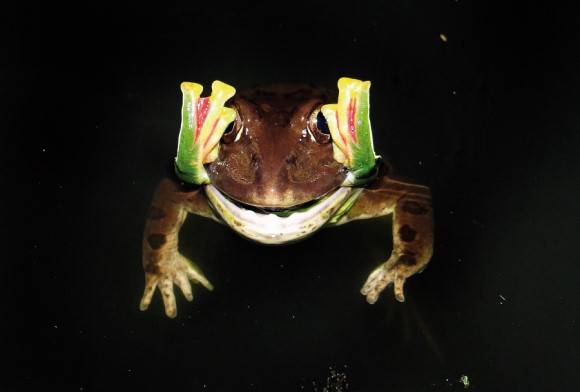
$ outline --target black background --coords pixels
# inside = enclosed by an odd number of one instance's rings
[[[552,2],[541,5],[460,1],[357,2],[342,6],[335,3],[255,2],[251,4],[190,1],[178,6],[108,5],[93,2],[88,6],[26,6],[1,12],[1,89],[0,168],[2,188],[1,323],[1,391],[62,390],[314,391],[323,389],[331,367],[347,377],[350,391],[464,391],[460,376],[469,376],[471,390],[578,390],[579,336],[579,160],[580,118],[578,18],[571,8]],[[185,79],[202,83],[207,89],[216,78],[240,89],[254,84],[281,81],[304,81],[331,86],[343,75],[372,81],[371,111],[377,151],[387,157],[398,172],[433,188],[435,211],[435,252],[430,267],[406,284],[407,302],[398,304],[389,289],[373,307],[357,292],[370,271],[390,254],[390,218],[358,222],[321,232],[306,241],[285,247],[263,247],[240,238],[226,228],[193,216],[186,222],[180,239],[183,252],[197,262],[217,288],[212,294],[197,286],[191,305],[178,295],[178,318],[165,318],[158,294],[147,312],[137,310],[143,286],[140,243],[145,214],[156,182],[167,172],[176,147],[181,97],[178,84]]]

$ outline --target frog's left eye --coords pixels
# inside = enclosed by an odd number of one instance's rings
[[[320,106],[311,112],[308,121],[308,128],[318,143],[324,144],[330,142],[331,138],[330,132],[327,121],[320,109]]]
[[[233,108],[236,110],[236,116],[235,120],[230,123],[226,128],[222,136],[222,141],[225,143],[230,143],[234,141],[242,127],[242,119],[236,107]]]

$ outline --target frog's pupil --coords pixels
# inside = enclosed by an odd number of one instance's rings
[[[330,134],[327,122],[322,112],[319,112],[317,116],[317,127],[319,131],[325,134]]]

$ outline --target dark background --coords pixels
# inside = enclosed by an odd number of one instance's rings
[[[2,190],[1,322],[1,391],[58,390],[310,391],[323,389],[331,368],[347,376],[350,391],[464,391],[459,377],[467,375],[473,391],[578,391],[579,335],[579,160],[580,118],[578,17],[572,8],[552,1],[543,5],[458,1],[398,1],[383,2],[326,3],[268,2],[229,5],[219,2],[190,2],[177,6],[109,6],[91,1],[91,6],[25,6],[2,12],[0,46],[0,167]],[[377,151],[387,157],[399,173],[433,188],[435,212],[435,252],[430,267],[407,283],[405,304],[397,303],[388,289],[373,307],[357,292],[371,270],[387,258],[391,248],[390,218],[358,222],[321,232],[306,241],[285,247],[264,247],[249,242],[215,223],[191,216],[181,234],[182,251],[197,262],[217,288],[212,294],[197,286],[191,305],[178,293],[178,318],[165,318],[158,293],[147,313],[137,310],[144,283],[140,248],[144,219],[154,187],[167,170],[175,153],[181,101],[180,81],[200,81],[207,89],[216,78],[240,89],[260,82],[305,81],[333,87],[341,75],[371,80],[372,117]]]

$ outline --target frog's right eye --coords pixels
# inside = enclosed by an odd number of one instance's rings
[[[232,108],[236,111],[236,116],[235,120],[230,123],[226,128],[223,134],[221,139],[223,143],[230,143],[234,141],[242,128],[243,122],[238,109],[236,107]]]

